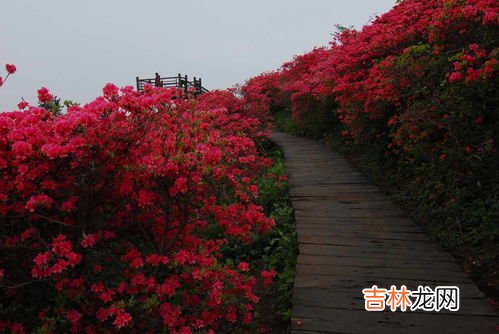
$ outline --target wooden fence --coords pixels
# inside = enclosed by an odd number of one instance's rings
[[[197,94],[202,94],[210,91],[202,86],[202,79],[200,78],[193,77],[192,81],[189,80],[187,75],[181,75],[180,72],[177,76],[169,77],[151,78],[145,79],[141,79],[138,77],[136,77],[136,86],[138,91],[143,91],[145,85],[150,85],[154,87],[167,87],[174,88],[183,89],[187,92],[193,90]]]

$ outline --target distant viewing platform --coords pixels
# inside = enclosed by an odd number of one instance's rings
[[[180,72],[177,76],[167,77],[161,77],[157,72],[154,78],[139,79],[141,78],[136,77],[136,86],[138,91],[143,91],[145,85],[150,85],[154,87],[175,87],[179,89],[183,89],[186,91],[193,90],[195,94],[202,94],[210,91],[202,86],[202,79],[200,78],[193,77],[192,81],[189,80],[187,75],[181,75]]]

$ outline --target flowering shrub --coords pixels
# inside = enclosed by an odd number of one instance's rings
[[[107,84],[101,97],[83,106],[70,105],[66,113],[55,113],[44,108],[20,104],[21,110],[0,114],[0,302],[0,332],[25,333],[81,332],[88,333],[113,333],[121,330],[132,333],[213,333],[224,326],[238,326],[250,323],[258,297],[253,292],[258,279],[268,285],[275,274],[270,271],[256,272],[246,263],[237,263],[221,253],[232,243],[250,244],[257,236],[270,230],[274,223],[255,202],[259,173],[271,163],[259,154],[254,140],[269,132],[258,99],[246,102],[229,90],[207,93],[198,99],[177,99],[175,90],[147,87],[144,93]],[[40,104],[49,103],[54,98],[46,88],[38,90]]]
[[[404,0],[360,30],[347,29],[337,34],[327,48],[318,48],[285,64],[277,71],[259,76],[248,81],[242,90],[265,96],[273,110],[286,109],[305,135],[320,137],[326,135],[351,150],[361,150],[370,161],[375,160],[383,173],[389,173],[397,183],[407,185],[407,194],[421,221],[427,223],[446,244],[472,254],[477,271],[489,270],[494,276],[494,264],[498,257],[497,244],[499,233],[496,222],[499,218],[499,181],[497,144],[499,140],[498,95],[499,50],[497,44],[499,33],[499,2],[492,0]],[[488,281],[488,285],[497,286],[497,281]]]

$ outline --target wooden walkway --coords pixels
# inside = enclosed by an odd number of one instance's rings
[[[271,139],[283,148],[289,177],[291,198],[295,213],[300,254],[298,260],[292,303],[292,334],[332,333],[427,333],[497,333],[496,327],[499,323],[497,313],[470,279],[461,270],[450,254],[442,250],[433,242],[384,194],[344,158],[318,142],[281,133],[274,133]],[[417,286],[458,286],[461,292],[460,308],[458,312],[442,311],[438,313],[421,311],[391,312],[387,307],[384,312],[368,312],[364,310],[363,288],[369,288],[374,285],[388,289],[393,285],[400,289],[401,284],[412,290],[417,290]]]

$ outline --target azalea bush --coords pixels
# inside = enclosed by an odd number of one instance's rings
[[[176,90],[147,87],[143,93],[109,84],[104,87],[102,96],[83,106],[72,104],[63,112],[21,102],[18,110],[0,114],[0,333],[114,333],[120,331],[131,333],[214,333],[229,328],[242,328],[252,321],[254,307],[260,298],[255,294],[255,284],[270,285],[274,271],[256,271],[247,263],[228,256],[227,249],[236,244],[250,246],[261,235],[270,231],[275,222],[256,201],[260,173],[271,165],[271,161],[260,154],[256,141],[268,135],[268,126],[265,120],[266,104],[256,98],[246,100],[234,91],[217,91],[197,97],[184,97]],[[40,106],[51,105],[55,97],[43,87],[38,92]]]
[[[499,2],[491,0],[404,0],[360,30],[343,29],[336,34],[328,47],[315,49],[294,59],[275,71],[250,79],[242,90],[264,96],[279,123],[291,129],[284,117],[292,118],[298,133],[317,138],[325,137],[338,148],[354,154],[400,190],[405,202],[409,204],[418,220],[425,224],[440,240],[464,258],[466,268],[486,276],[484,286],[497,287],[497,243],[499,239],[499,171],[497,146],[499,142],[498,93],[499,41]]]

